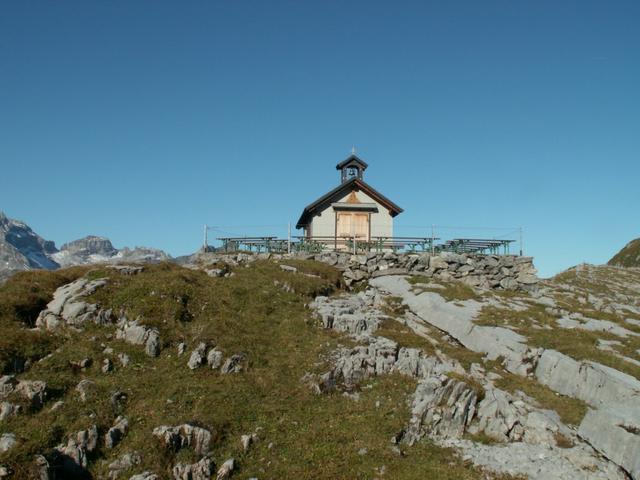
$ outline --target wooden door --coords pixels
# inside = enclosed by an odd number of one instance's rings
[[[344,238],[345,237],[351,238],[355,236],[357,240],[369,241],[369,213],[338,212],[337,215],[336,232],[336,236]]]

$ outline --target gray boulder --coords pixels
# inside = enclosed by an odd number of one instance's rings
[[[82,379],[75,388],[78,393],[81,402],[86,402],[89,392],[96,383],[88,379]]]
[[[105,447],[108,449],[113,449],[124,437],[128,433],[129,424],[127,419],[121,416],[116,418],[114,425],[106,432],[105,438]]]
[[[411,410],[411,419],[407,428],[405,440],[412,444],[426,434],[441,437],[461,437],[474,416],[477,398],[476,392],[460,381],[442,376],[428,378],[420,382],[414,394]]]
[[[109,480],[116,480],[120,477],[122,473],[128,470],[141,463],[142,460],[139,454],[134,452],[135,453],[128,453],[124,454],[114,461],[108,465],[109,472],[108,474]]]
[[[159,332],[155,329],[151,329],[145,342],[145,352],[148,356],[153,357],[157,357],[160,353],[160,341]]]
[[[113,363],[109,358],[105,358],[102,363],[101,370],[104,373],[108,373],[112,371],[113,369]]]
[[[207,363],[210,368],[215,369],[219,368],[222,363],[223,357],[223,353],[219,350],[217,348],[213,348],[208,352],[207,357]]]
[[[190,464],[179,463],[173,467],[172,472],[174,480],[210,480],[212,475],[215,473],[215,464],[209,457],[205,457],[196,463]]]
[[[92,452],[96,449],[98,441],[98,428],[94,425],[88,429],[78,432],[74,435],[69,436],[66,444],[60,444],[55,448],[61,455],[62,464],[60,468],[64,475],[72,476],[82,474],[85,470],[88,464],[88,454]]]
[[[107,279],[90,280],[86,278],[81,278],[59,288],[54,292],[53,299],[39,315],[36,320],[36,327],[51,330],[61,325],[67,325],[79,327],[86,321],[93,321],[99,324],[111,323],[112,319],[111,310],[101,310],[98,305],[86,303],[83,298],[90,295],[107,283]]]
[[[235,467],[235,463],[233,457],[224,462],[218,471],[216,476],[216,480],[224,480],[228,479],[231,475]]]
[[[190,369],[194,370],[198,368],[203,365],[206,357],[207,346],[205,342],[201,342],[191,354],[187,364]]]
[[[176,426],[168,426],[164,425],[153,429],[153,435],[160,439],[164,445],[174,451],[177,451],[183,448],[191,448],[196,453],[202,455],[206,455],[210,450],[211,435],[210,431],[204,428],[195,426],[188,424],[184,424]]]
[[[13,404],[9,402],[4,401],[0,403],[0,422],[5,420],[10,417],[17,415],[21,406]]]
[[[15,392],[29,401],[30,409],[37,410],[43,406],[47,396],[47,384],[42,381],[34,381],[24,380],[19,382],[15,389]]]
[[[128,366],[130,362],[130,358],[128,354],[123,353],[119,353],[118,356],[118,360],[119,360],[122,367],[126,367]]]
[[[233,355],[225,361],[221,368],[221,373],[223,374],[240,373],[244,368],[244,363],[246,359],[246,354],[242,353],[238,353]]]
[[[130,321],[124,316],[118,321],[118,327],[116,331],[116,338],[123,340],[128,343],[135,345],[144,345],[146,354],[151,357],[157,357],[160,352],[160,342],[158,329],[146,327],[140,324],[138,320]]]
[[[5,453],[12,449],[17,443],[16,436],[12,433],[5,433],[0,436],[0,453]]]
[[[159,480],[160,477],[158,475],[148,471],[143,472],[143,473],[132,476],[129,480]]]

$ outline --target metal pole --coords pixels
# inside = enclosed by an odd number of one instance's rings
[[[523,229],[521,226],[519,229],[519,233],[520,239],[519,237],[520,249],[520,256],[523,256],[523,250],[524,252],[523,243]]]
[[[289,221],[288,226],[288,254],[292,253],[291,252],[291,224]]]
[[[435,225],[432,224],[431,229],[431,253],[433,256],[435,252],[434,248],[435,234],[434,235],[435,229]]]
[[[206,224],[204,226],[204,239],[203,250],[206,252],[208,244],[208,240],[207,236],[208,228]]]

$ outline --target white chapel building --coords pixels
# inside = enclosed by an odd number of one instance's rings
[[[354,238],[358,241],[374,241],[378,239],[388,239],[393,237],[393,219],[404,210],[380,193],[364,181],[364,172],[369,165],[354,154],[338,164],[335,168],[340,171],[340,185],[304,208],[296,225],[296,229],[304,229],[304,238],[327,244],[335,243],[338,248],[341,241]]]

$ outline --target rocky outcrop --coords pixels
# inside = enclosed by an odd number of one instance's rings
[[[215,464],[209,457],[205,457],[196,463],[190,464],[179,463],[172,468],[172,473],[174,480],[210,480],[215,471]]]
[[[96,450],[98,443],[98,428],[94,425],[88,429],[78,432],[74,435],[69,436],[66,444],[58,445],[55,450],[60,454],[56,460],[55,469],[70,478],[81,477],[86,474],[86,469],[88,465],[88,455]]]
[[[502,359],[504,367],[511,372],[524,375],[531,373],[541,349],[529,348],[525,338],[509,328],[476,325],[473,321],[483,306],[475,300],[468,300],[454,303],[445,301],[439,294],[431,292],[425,292],[417,293],[412,290],[412,286],[402,277],[391,277],[387,276],[370,280],[370,284],[374,287],[395,296],[402,298],[403,304],[407,305],[413,313],[429,324],[434,326],[451,336],[465,347],[473,351],[485,353],[490,360]]]
[[[110,310],[102,311],[98,305],[85,302],[84,298],[107,284],[107,279],[90,280],[86,278],[81,278],[57,289],[54,293],[52,301],[47,304],[47,308],[38,315],[36,322],[36,327],[52,330],[61,325],[80,327],[85,321],[93,321],[98,324],[105,324],[114,321]]]
[[[441,446],[458,449],[463,452],[462,459],[491,471],[504,472],[509,475],[523,477],[532,480],[625,480],[629,478],[613,464],[595,455],[587,445],[578,445],[571,448],[550,448],[544,444],[535,445],[522,442],[514,442],[496,445],[478,443],[465,439],[451,438],[438,441]]]
[[[593,362],[579,362],[559,352],[552,350],[545,350],[538,361],[535,376],[539,382],[564,395],[580,399],[595,407],[599,407],[615,405],[623,405],[630,411],[636,412],[640,419],[640,404],[638,400],[640,396],[640,382],[635,378],[606,366]]]
[[[468,383],[442,375],[428,377],[420,381],[412,399],[412,416],[403,438],[406,442],[413,443],[426,435],[435,439],[461,438],[467,432],[473,434],[482,433],[498,442],[523,442],[534,445],[543,445],[549,448],[556,447],[558,438],[575,438],[575,434],[562,423],[555,412],[534,407],[521,399],[499,389],[485,385],[480,391],[470,387]]]
[[[129,321],[126,316],[122,316],[118,321],[118,326],[116,332],[116,338],[134,345],[144,345],[146,354],[151,357],[157,357],[160,353],[160,337],[157,329],[144,326],[140,324],[138,320]]]
[[[637,400],[640,394],[640,382],[634,378],[611,368],[592,362],[579,362],[559,352],[528,347],[525,338],[510,329],[499,327],[476,325],[473,321],[479,311],[480,304],[472,300],[454,303],[446,301],[436,293],[426,292],[416,294],[402,277],[383,277],[370,280],[371,285],[393,295],[401,297],[410,310],[424,321],[450,335],[468,349],[486,354],[489,359],[502,358],[502,364],[508,371],[521,375],[533,375],[542,384],[561,394],[580,399],[601,410],[600,414],[586,416],[581,425],[581,435],[609,459],[618,458],[619,465],[627,471],[633,471],[637,466],[630,456],[614,446],[627,440],[630,430],[620,427],[614,422],[609,424],[608,428],[599,428],[608,418],[611,422],[611,411],[623,411],[630,424],[639,424],[640,408]],[[527,424],[532,432],[531,423],[541,419],[522,410],[518,414],[510,407],[512,418],[520,418],[517,424],[493,425],[499,429],[509,431],[509,439]],[[528,437],[549,437],[552,428],[531,433]],[[499,438],[495,428],[481,429],[494,438]],[[510,417],[500,414],[505,420]]]
[[[173,451],[177,451],[183,448],[191,448],[196,454],[205,455],[210,452],[210,444],[212,436],[209,430],[204,428],[188,424],[183,424],[176,426],[168,426],[164,425],[153,429],[153,435],[160,439],[165,446]]]
[[[459,369],[455,362],[447,362],[433,356],[424,356],[420,350],[415,348],[399,347],[397,343],[389,339],[373,335],[385,315],[374,305],[376,301],[373,292],[371,290],[355,295],[329,298],[325,297],[318,297],[310,305],[324,328],[331,328],[349,333],[361,343],[353,348],[342,348],[334,352],[332,363],[334,368],[320,376],[307,375],[303,380],[318,394],[338,388],[350,391],[362,380],[369,377],[387,374],[395,371],[416,378],[424,378]]]
[[[323,296],[318,296],[310,305],[316,315],[320,320],[323,327],[326,328],[353,334],[358,334],[372,332],[376,329],[384,317],[380,312],[373,309],[367,308],[373,304],[373,294],[372,290],[368,290],[357,295],[351,295],[335,298],[331,298]]]
[[[322,326],[347,332],[361,344],[351,348],[341,348],[334,352],[331,361],[333,368],[325,374],[317,376],[308,374],[302,379],[319,394],[339,388],[348,392],[357,392],[357,384],[370,377],[396,372],[418,379],[418,385],[411,398],[411,417],[404,430],[394,437],[394,442],[402,441],[411,444],[427,436],[437,443],[462,449],[465,458],[499,472],[526,475],[534,479],[561,478],[600,478],[623,479],[624,475],[617,466],[600,457],[590,444],[598,449],[597,442],[585,442],[561,421],[555,412],[542,409],[529,402],[536,402],[525,395],[515,396],[495,387],[480,365],[472,364],[469,374],[457,362],[449,360],[441,353],[429,357],[417,348],[401,348],[393,341],[376,335],[376,329],[383,315],[376,306],[382,304],[377,292],[367,291],[346,297],[320,298],[310,304]],[[532,352],[526,348],[526,339],[507,335],[491,336],[486,332],[475,338],[473,320],[477,311],[465,302],[456,302],[455,309],[439,308],[448,303],[435,294],[442,301],[412,304],[412,293],[403,278],[383,277],[393,286],[404,285],[402,289],[380,289],[402,298],[413,313],[405,313],[406,323],[416,329],[420,319],[414,312],[426,315],[429,322],[456,339],[460,336],[462,349],[465,342],[490,356],[492,348],[512,356],[504,365],[524,374],[532,372],[541,351]],[[606,455],[626,468],[624,462],[630,462],[635,444],[631,441],[629,449],[620,451],[617,459]],[[464,439],[469,434],[492,439],[497,444],[484,446]],[[628,435],[636,432],[634,424],[627,422],[623,428]],[[581,424],[581,436],[587,438],[586,426]],[[609,437],[605,432],[599,431],[604,444]],[[370,281],[377,288],[378,278]],[[525,364],[528,368],[516,368]]]
[[[451,437],[460,438],[467,429],[474,417],[477,399],[477,393],[465,383],[445,376],[434,376],[426,378],[420,382],[413,396],[411,415],[411,419],[407,428],[404,439],[411,444],[420,439],[423,435],[428,434],[432,436],[447,438]]]
[[[559,352],[547,350],[541,355],[535,374],[539,382],[562,394],[583,400],[596,409],[588,411],[579,428],[579,434],[598,450],[621,466],[635,478],[640,478],[640,458],[637,454],[640,449],[640,381],[631,376],[595,362],[579,362]]]
[[[613,461],[624,468],[633,478],[640,478],[640,421],[630,416],[628,411],[610,408],[608,409],[589,410],[579,426],[579,435],[587,440],[593,447],[602,452]]]

